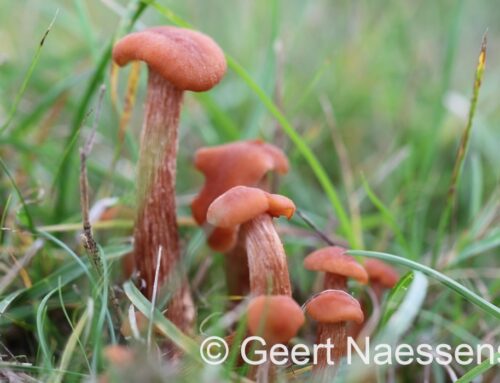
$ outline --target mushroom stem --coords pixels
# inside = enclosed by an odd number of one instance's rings
[[[337,290],[341,290],[347,292],[347,277],[340,275],[332,273],[327,272],[325,273],[324,282],[324,290],[331,290],[329,289]]]
[[[178,125],[183,96],[183,91],[176,88],[155,71],[149,68],[148,88],[141,142],[138,169],[138,212],[135,225],[134,240],[134,256],[140,278],[144,280],[143,291],[148,298],[152,297],[157,256],[161,245],[163,250],[158,282],[161,287],[167,280],[172,282],[172,295],[166,316],[183,330],[188,330],[193,320],[194,310],[186,279],[181,270],[178,231],[176,219],[175,187],[176,165],[176,158],[178,143]],[[170,281],[173,275],[182,275],[175,281]]]
[[[247,255],[250,278],[250,286],[252,294],[261,295],[271,294],[274,295],[291,295],[291,289],[288,271],[286,256],[283,246],[271,218],[268,214],[262,214],[241,225],[240,232],[244,239]]]
[[[224,265],[225,269],[228,294],[234,296],[243,296],[247,294],[249,290],[249,270],[246,250],[244,241],[239,234],[235,247],[226,253],[224,253]]]
[[[328,358],[328,352],[326,348],[320,348],[318,352],[318,362],[314,367],[314,369],[323,369],[334,366],[328,363],[328,359],[336,365],[346,353],[347,347],[347,329],[346,322],[340,322],[338,323],[318,323],[317,332],[317,344],[326,344],[329,338],[330,340],[330,344],[334,345],[334,349],[330,351],[330,357]]]

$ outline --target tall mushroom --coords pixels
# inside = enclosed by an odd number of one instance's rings
[[[325,290],[332,289],[347,291],[347,278],[355,278],[359,283],[364,284],[368,283],[368,275],[364,267],[360,264],[352,257],[346,254],[344,248],[336,246],[329,246],[315,251],[308,255],[304,260],[304,267],[309,270],[325,272],[324,287]]]
[[[206,225],[206,214],[209,206],[213,200],[234,186],[255,186],[268,191],[264,181],[269,173],[274,171],[280,174],[288,172],[288,161],[285,155],[279,148],[259,140],[252,140],[248,141],[239,141],[212,147],[202,148],[198,150],[195,156],[195,167],[205,175],[205,184],[191,204],[193,217],[199,225]],[[213,250],[224,252],[225,258],[225,268],[228,291],[229,295],[245,295],[248,291],[248,265],[245,247],[234,229],[209,228],[208,243]]]
[[[286,216],[289,220],[295,211],[295,206],[292,201],[285,197],[269,193],[257,188],[238,186],[227,191],[212,202],[207,213],[207,221],[216,227],[240,231],[247,254],[250,277],[250,288],[252,293],[256,295],[291,295],[291,289],[285,252],[271,217]]]
[[[325,290],[315,296],[306,303],[306,311],[311,318],[318,322],[316,344],[326,345],[328,342],[334,346],[330,354],[327,348],[319,348],[318,359],[314,367],[315,370],[322,370],[330,365],[338,363],[345,354],[347,349],[347,337],[346,322],[351,321],[361,323],[364,317],[359,302],[346,292],[339,290]]]
[[[181,28],[162,26],[127,35],[117,42],[113,49],[113,60],[121,67],[134,60],[144,61],[148,66],[149,73],[147,97],[141,139],[138,169],[138,211],[135,224],[134,239],[134,258],[140,277],[144,282],[142,289],[148,299],[152,296],[157,255],[162,247],[162,256],[159,274],[159,284],[172,283],[171,290],[172,294],[166,316],[182,329],[188,330],[194,318],[194,313],[191,296],[183,273],[179,273],[180,256],[178,230],[176,220],[175,186],[176,166],[176,157],[178,145],[178,125],[184,90],[205,91],[210,89],[220,81],[226,70],[226,61],[223,52],[211,38],[199,32]],[[173,280],[176,275],[181,275],[177,280]]]

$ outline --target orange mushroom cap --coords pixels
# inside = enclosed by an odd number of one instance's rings
[[[211,38],[197,31],[169,26],[160,26],[127,35],[116,43],[112,53],[113,59],[119,66],[123,66],[134,60],[145,61],[151,69],[158,73],[177,88],[181,90],[202,91],[210,89],[220,81],[226,71],[227,65],[223,51]]]
[[[286,216],[289,220],[295,211],[295,205],[291,200],[283,196],[268,193],[260,189],[243,186],[236,186],[226,192],[213,201],[208,210],[207,215],[207,221],[211,224],[217,227],[226,229],[233,228],[262,214],[269,214],[274,217]]]
[[[399,280],[399,273],[391,266],[384,262],[377,259],[368,259],[364,262],[364,266],[368,274],[370,281],[380,283],[384,287],[389,289],[395,286]]]
[[[357,323],[362,323],[364,319],[364,315],[359,303],[359,302],[346,292],[339,290],[325,290],[314,297],[306,304],[306,311],[310,317],[321,323],[336,323],[340,322],[353,321]]]
[[[251,300],[248,307],[248,327],[251,334],[261,336],[265,339],[268,344],[286,343],[295,336],[305,320],[301,307],[289,296],[285,295],[268,295],[270,296],[261,295]]]
[[[287,158],[281,150],[260,140],[241,141],[208,148],[199,149],[195,156],[195,167],[205,175],[205,185],[192,203],[192,214],[199,225],[205,223],[208,207],[216,198],[234,186],[255,186],[268,172],[273,171],[283,174],[287,172],[289,166]]]
[[[193,201],[191,207],[193,217],[200,226],[205,223],[208,208],[215,199],[234,186],[256,186],[268,172],[273,171],[283,174],[287,172],[289,167],[288,161],[285,155],[279,148],[260,140],[240,141],[208,148],[202,148],[197,151],[194,162],[197,169],[205,175],[205,183],[199,194]],[[230,250],[236,242],[236,232],[231,230],[215,228],[208,239],[208,243],[212,249],[224,252]]]
[[[359,283],[366,284],[368,281],[368,274],[364,267],[360,264],[352,257],[346,254],[344,248],[337,246],[329,246],[315,251],[308,255],[304,260],[304,267],[309,270],[330,273],[356,279]]]

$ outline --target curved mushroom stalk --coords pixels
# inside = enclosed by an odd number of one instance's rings
[[[266,176],[271,172],[282,174],[288,172],[288,161],[284,153],[278,148],[270,144],[258,140],[240,141],[213,147],[199,149],[195,156],[195,167],[205,175],[205,184],[192,203],[192,214],[199,225],[205,224],[208,207],[219,196],[231,188],[237,186],[255,186],[267,191]],[[208,236],[208,243],[211,248],[224,254],[225,258],[225,267],[228,291],[229,295],[236,295],[241,296],[247,294],[249,290],[249,274],[247,256],[243,238],[233,229],[214,228]]]
[[[176,161],[178,142],[178,125],[184,90],[205,91],[216,85],[225,73],[226,63],[223,52],[211,38],[195,31],[172,27],[155,27],[140,32],[129,34],[116,43],[113,49],[113,60],[122,67],[132,61],[139,60],[147,63],[149,72],[148,89],[141,140],[138,170],[138,209],[134,233],[134,256],[139,275],[143,282],[142,290],[149,299],[152,295],[157,258],[161,247],[162,251],[159,274],[159,286],[164,285],[168,281],[171,285],[172,294],[166,315],[180,328],[187,331],[194,319],[194,308],[180,259],[179,241],[176,217],[175,189]],[[173,279],[174,275],[181,278]]]
[[[314,367],[315,371],[322,373],[329,367],[333,367],[329,369],[328,374],[334,375],[336,370],[335,367],[346,353],[347,349],[347,321],[353,321],[359,323],[363,321],[363,313],[358,301],[344,291],[338,290],[326,290],[313,297],[306,305],[306,311],[312,318],[318,322],[317,333],[317,344],[333,344],[333,350],[330,354],[325,347],[319,350],[317,363]],[[330,379],[334,376],[328,376]]]
[[[250,290],[255,294],[291,295],[291,288],[286,255],[282,244],[271,218],[268,214],[263,214],[241,225],[240,232],[246,247],[250,280]]]
[[[239,230],[244,243],[247,254],[250,278],[250,287],[253,294],[291,295],[291,290],[286,257],[283,247],[271,218],[283,215],[290,219],[296,209],[292,201],[285,197],[268,193],[256,188],[238,186],[229,190],[216,199],[210,206],[207,213],[207,221],[218,228]]]

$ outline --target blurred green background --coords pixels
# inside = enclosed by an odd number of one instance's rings
[[[438,257],[438,266],[493,303],[500,303],[498,247],[500,243],[499,215],[500,137],[500,8],[495,0],[386,1],[212,0],[161,1],[157,2],[211,37],[244,68],[284,114],[324,166],[349,217],[356,247],[389,252],[429,265],[432,251],[439,236],[436,230],[445,205],[459,141],[465,128],[482,36],[487,30],[488,42],[487,63],[457,199]],[[118,197],[123,205],[135,207],[135,168],[147,73],[142,65],[136,102],[115,172],[110,171],[118,140],[118,130],[130,68],[118,70],[118,105],[112,103],[111,67],[105,52],[132,12],[129,2],[113,0],[0,0],[0,125],[13,118],[0,134],[0,154],[27,202],[37,227],[80,221],[77,150],[88,133],[94,117],[83,118],[95,107],[98,86],[104,81],[107,88],[99,122],[96,144],[88,163],[93,202],[106,197]],[[187,94],[182,116],[177,184],[180,216],[189,216],[189,201],[204,181],[191,165],[196,148],[242,139],[261,137],[285,149],[292,163],[291,172],[280,180],[279,192],[288,196],[323,230],[334,238],[346,242],[334,210],[309,165],[255,93],[231,68],[221,83],[207,94]],[[463,330],[487,333],[499,323],[475,310],[466,321],[457,317],[470,308],[462,299],[438,289],[427,300],[427,309],[453,322]],[[305,235],[284,235],[298,296],[305,298],[314,280],[300,268],[304,251],[322,243]],[[11,227],[16,221],[26,222],[10,181],[1,174],[0,207],[11,204],[5,220]],[[158,7],[150,6],[141,14],[133,29],[169,23]],[[111,232],[98,233],[101,244],[126,241],[124,233]],[[43,44],[30,78],[26,77],[45,31],[57,12],[54,24]],[[2,236],[3,246],[18,246],[23,241],[12,234]],[[89,85],[99,67],[103,75],[89,94]],[[76,242],[73,233],[59,234],[72,247]],[[304,223],[295,218],[288,226],[303,229]],[[191,231],[182,229],[186,243],[193,237]],[[201,256],[196,255],[191,268],[194,274]],[[54,269],[33,273],[34,280]],[[1,259],[7,266],[12,262],[5,252]],[[16,98],[28,81],[15,111]],[[434,331],[445,331],[440,321]],[[214,281],[222,273],[212,270]],[[428,321],[419,326],[427,331]]]

